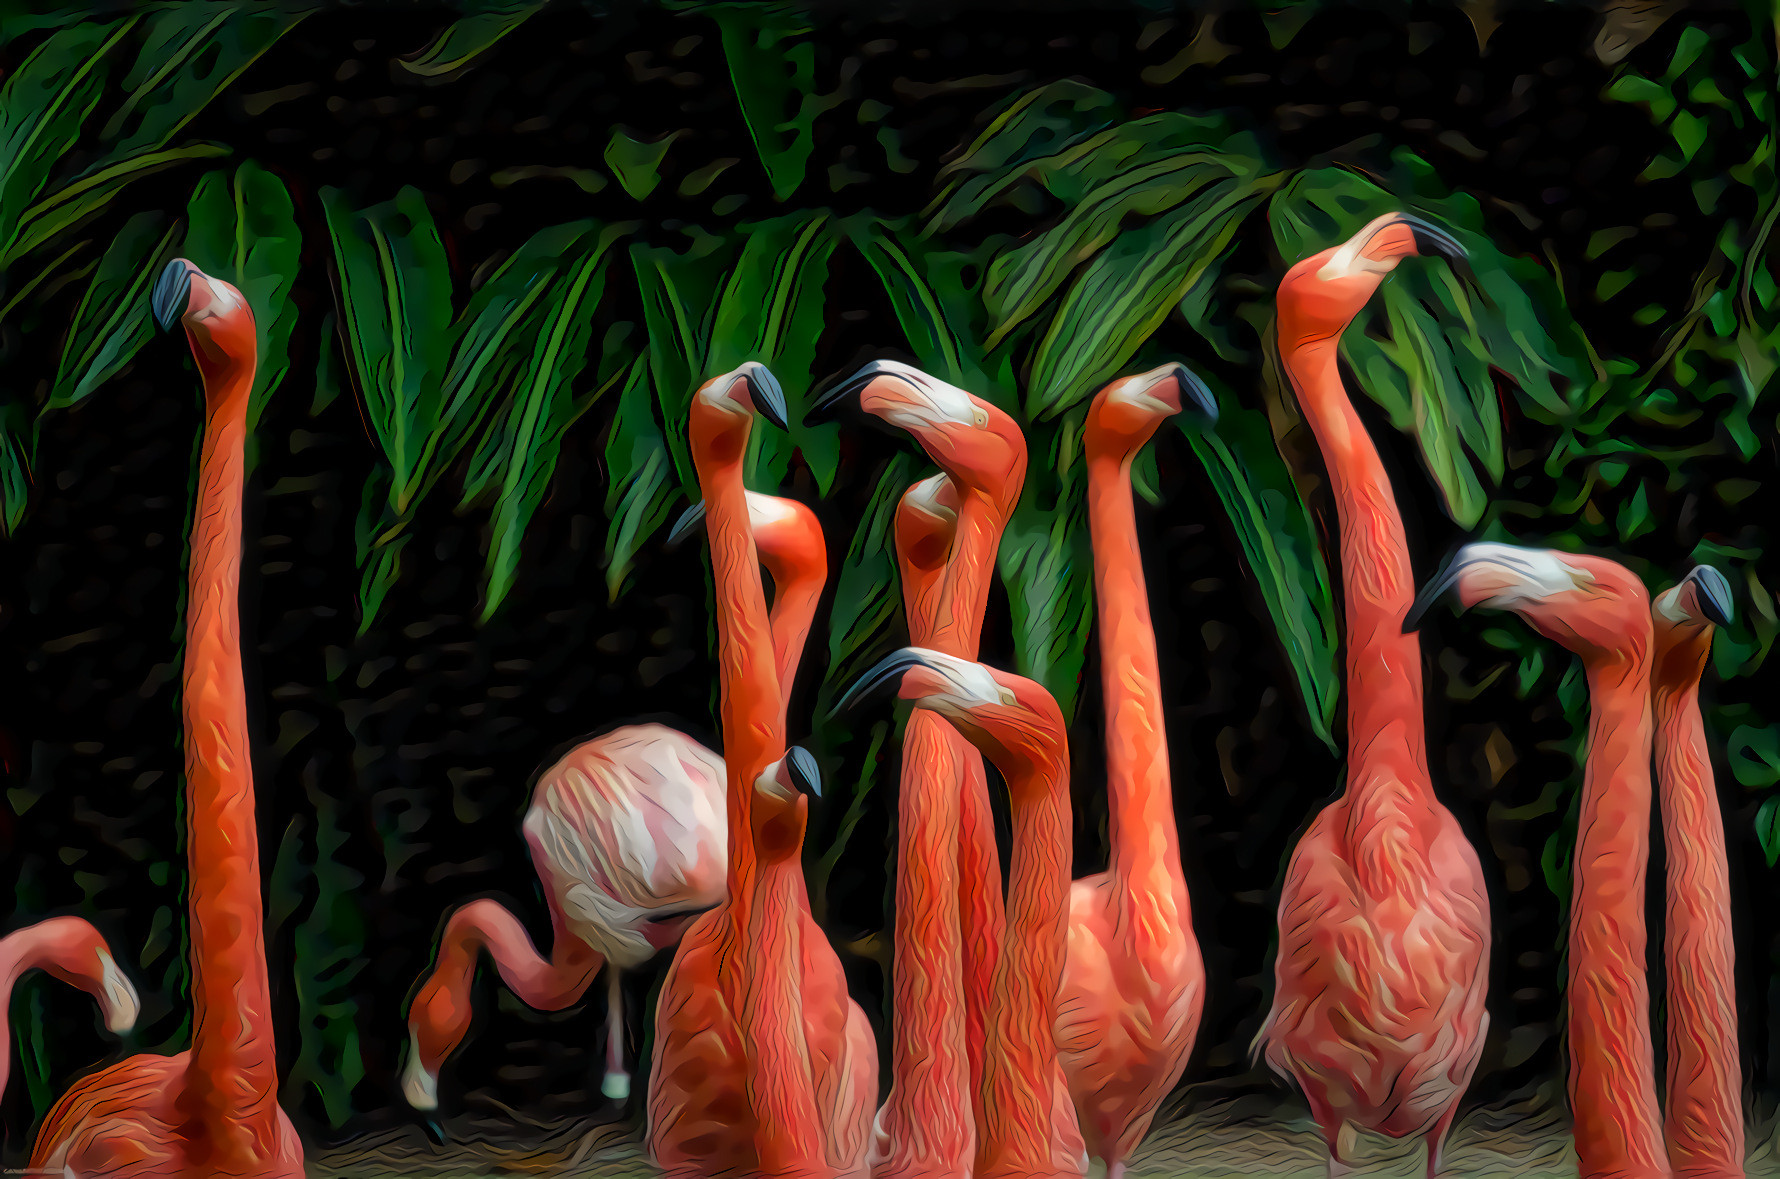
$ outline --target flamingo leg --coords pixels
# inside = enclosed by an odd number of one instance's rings
[[[1457,1111],[1456,1102],[1443,1113],[1430,1132],[1427,1139],[1427,1179],[1436,1179],[1443,1164],[1447,1137]]]

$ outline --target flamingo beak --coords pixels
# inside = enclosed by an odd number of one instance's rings
[[[182,257],[167,262],[156,281],[151,294],[152,313],[159,327],[164,331],[172,331],[188,309],[192,276],[198,269]]]
[[[681,544],[694,532],[703,526],[706,513],[705,504],[701,500],[686,510],[675,523],[669,533],[665,543],[668,548],[674,548]]]
[[[1467,566],[1460,549],[1447,557],[1437,572],[1416,596],[1405,616],[1402,626],[1402,634],[1414,633],[1420,629],[1426,613],[1439,599],[1454,588]]]
[[[850,400],[857,397],[874,380],[881,376],[889,375],[898,379],[907,379],[891,369],[882,360],[874,360],[866,364],[824,394],[812,408],[811,415],[814,420],[827,421],[835,419]]]
[[[1686,579],[1694,584],[1701,609],[1707,619],[1716,625],[1727,626],[1733,621],[1734,609],[1731,586],[1726,576],[1712,565],[1695,566]]]
[[[899,687],[905,673],[919,667],[941,670],[919,648],[902,648],[887,656],[862,675],[842,696],[831,711],[831,716],[880,696],[887,690],[893,690]]]
[[[785,398],[779,382],[763,364],[750,361],[739,367],[737,371],[737,379],[745,380],[755,411],[780,430],[789,431],[788,411]]]
[[[1183,364],[1173,363],[1161,374],[1157,383],[1172,377],[1177,384],[1179,405],[1177,410],[1191,406],[1207,425],[1215,424],[1219,413],[1218,406],[1214,395],[1203,379]]]
[[[799,790],[816,798],[822,798],[821,772],[814,756],[801,746],[793,746],[787,751],[785,765],[792,784]]]
[[[1455,237],[1425,220],[1407,213],[1399,215],[1399,220],[1410,229],[1419,253],[1424,256],[1441,255],[1453,261],[1464,261],[1468,259],[1468,253]]]

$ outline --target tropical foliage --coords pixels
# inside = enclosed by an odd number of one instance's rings
[[[527,536],[574,431],[603,438],[604,598],[624,603],[637,559],[697,490],[684,440],[687,402],[700,380],[750,359],[767,363],[786,388],[792,432],[756,431],[749,485],[829,496],[843,472],[840,427],[803,420],[818,388],[842,373],[820,349],[827,326],[857,307],[887,308],[882,345],[1013,412],[1027,432],[1031,472],[999,557],[1018,663],[1073,711],[1087,658],[1092,608],[1080,435],[1088,399],[1110,378],[1175,357],[1205,373],[1221,403],[1215,428],[1183,424],[1310,732],[1340,748],[1338,559],[1317,467],[1272,354],[1272,284],[1283,269],[1388,209],[1410,208],[1458,237],[1471,264],[1407,263],[1341,343],[1351,379],[1421,459],[1401,495],[1437,501],[1449,532],[1622,551],[1656,586],[1709,559],[1739,587],[1738,618],[1717,640],[1714,669],[1723,680],[1755,676],[1780,630],[1758,533],[1725,528],[1687,553],[1660,544],[1654,503],[1677,498],[1698,466],[1712,464],[1711,494],[1731,508],[1752,494],[1774,452],[1772,389],[1780,362],[1774,26],[1757,4],[1727,40],[1688,24],[1665,63],[1625,46],[1601,99],[1638,107],[1670,144],[1644,171],[1720,226],[1690,290],[1641,291],[1636,226],[1599,229],[1583,257],[1537,257],[1487,195],[1456,189],[1417,151],[1378,142],[1310,159],[1284,150],[1263,120],[1203,104],[1156,110],[1076,79],[1014,89],[940,167],[922,206],[834,208],[812,172],[818,120],[845,104],[867,126],[876,102],[818,90],[814,21],[775,5],[731,3],[687,14],[719,38],[749,154],[667,174],[675,137],[614,128],[578,165],[516,171],[507,184],[570,181],[583,194],[622,190],[629,214],[543,225],[474,271],[454,255],[438,198],[385,176],[372,188],[316,187],[184,131],[308,13],[308,5],[174,5],[111,20],[19,20],[3,33],[9,66],[0,103],[0,327],[65,287],[80,292],[42,380],[12,339],[0,418],[0,519],[19,535],[48,491],[31,478],[41,418],[103,394],[150,339],[146,283],[176,253],[239,285],[254,309],[264,361],[254,399],[351,394],[379,460],[357,507],[357,630],[371,633],[422,576],[409,543],[435,494],[483,530],[481,622],[493,622],[527,576]],[[361,878],[336,860],[342,817],[326,792],[313,792],[313,819],[290,833],[280,865],[313,874],[315,897],[294,931],[305,1030],[294,1083],[312,1087],[337,1125],[364,1076],[348,985],[367,935],[353,896]],[[856,671],[902,640],[889,526],[897,495],[923,471],[912,452],[875,470],[867,507],[832,542],[839,585],[828,621],[817,715]],[[472,4],[398,67],[443,88],[465,86],[546,3]],[[1780,741],[1769,711],[1738,703],[1713,709],[1708,721],[1741,787],[1767,793],[1754,832],[1771,865],[1780,859]],[[1509,675],[1517,698],[1560,700],[1579,748],[1586,698],[1573,668],[1525,632],[1492,625],[1481,636],[1500,656],[1470,688]],[[824,758],[858,768],[854,804],[811,855],[817,903],[856,826],[887,735],[819,725]],[[683,213],[727,169],[754,169],[774,211],[738,219],[719,197],[697,223]],[[1641,358],[1592,342],[1615,316],[1661,346]],[[1567,837],[1560,829],[1542,853],[1547,883],[1567,896]],[[1266,15],[1276,49],[1320,6],[1300,3]],[[320,341],[311,371],[288,364],[298,324]],[[1162,486],[1153,453],[1138,462],[1138,486],[1154,501]],[[133,194],[151,175],[163,203],[157,208]]]

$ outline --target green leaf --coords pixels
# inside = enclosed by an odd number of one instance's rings
[[[1332,726],[1341,683],[1337,661],[1338,644],[1333,594],[1311,515],[1276,448],[1265,413],[1244,407],[1220,392],[1220,411],[1215,433],[1176,419],[1210,479],[1241,546],[1295,678],[1314,733],[1336,752]]]
[[[707,359],[718,295],[724,284],[731,256],[728,241],[706,235],[696,239],[684,253],[637,243],[631,247],[632,263],[643,307],[650,358],[649,373],[655,388],[664,433],[683,492],[696,500],[698,484],[686,442],[687,417],[695,388],[718,371],[710,368]]]
[[[1086,135],[1105,128],[1116,116],[1119,104],[1112,95],[1079,82],[1066,79],[1019,93],[957,159],[945,165],[939,173],[943,185],[931,229],[943,232],[969,219],[1024,177],[1026,163],[1060,153]]]
[[[827,671],[819,696],[818,713],[826,717],[828,706],[859,675],[901,641],[897,621],[901,613],[902,599],[894,546],[894,520],[898,504],[912,482],[913,460],[907,453],[898,452],[882,472],[841,563],[829,622]]]
[[[1726,757],[1735,778],[1741,786],[1751,789],[1764,789],[1780,784],[1780,729],[1773,726],[1760,727],[1743,725],[1733,731],[1726,747]]]
[[[1050,417],[1084,400],[1122,368],[1180,300],[1221,257],[1246,215],[1260,201],[1259,183],[1253,178],[1225,180],[1212,186],[1196,199],[1140,228],[1122,233],[1110,248],[1096,257],[1073,283],[1034,354],[1026,410],[1034,418]]]
[[[455,71],[508,35],[547,5],[543,2],[516,2],[507,1],[467,5],[468,12],[448,26],[414,59],[402,59],[403,67],[417,75],[435,77]]]
[[[751,432],[748,478],[752,489],[771,492],[782,483],[793,449],[801,449],[822,493],[830,487],[839,462],[838,425],[804,425],[817,345],[824,328],[824,286],[836,240],[832,220],[823,212],[811,212],[740,226],[744,244],[717,303],[706,363],[707,374],[726,372],[751,359],[766,365],[778,379],[787,400],[791,431],[757,428]]]
[[[42,191],[54,166],[77,142],[83,124],[101,98],[114,47],[136,22],[132,19],[107,22],[80,21],[55,31],[11,72],[0,92],[0,254],[8,264],[17,253],[15,242],[27,210]]]
[[[1650,79],[1629,71],[1624,72],[1605,88],[1603,95],[1609,100],[1630,103],[1641,103],[1647,106],[1652,122],[1660,124],[1672,113],[1676,104],[1674,99],[1666,87]]]
[[[298,317],[298,308],[289,296],[300,265],[301,238],[292,198],[280,178],[249,160],[229,175],[215,170],[201,179],[188,204],[184,255],[203,270],[233,283],[247,300],[255,319],[258,365],[249,411],[249,431],[253,431],[271,393],[276,389],[289,368],[289,342]]]
[[[76,309],[47,404],[51,409],[77,404],[129,363],[154,332],[149,295],[162,263],[173,256],[172,246],[180,226],[156,211],[134,215],[109,243]]]
[[[739,106],[776,199],[783,202],[802,184],[813,145],[813,123],[826,104],[813,91],[815,48],[810,42],[795,40],[811,30],[809,22],[795,12],[772,6],[723,5],[713,9]]]
[[[162,147],[304,17],[314,5],[287,4],[252,6],[189,4],[163,7],[150,17],[136,61],[122,83],[129,96],[109,118],[101,134],[110,151],[92,170],[99,170],[117,159]]]
[[[444,247],[420,191],[405,186],[394,200],[357,213],[338,189],[326,188],[321,195],[338,270],[342,331],[368,419],[391,469],[390,504],[398,514],[406,514],[439,472],[431,464],[440,425],[442,377],[451,330],[451,287]]]
[[[349,867],[339,855],[348,838],[339,803],[311,785],[307,796],[315,817],[314,859],[307,873],[314,882],[314,900],[306,917],[292,933],[293,967],[301,1028],[298,1053],[285,1082],[289,1088],[311,1088],[320,1096],[329,1125],[337,1129],[353,1116],[353,1093],[366,1075],[358,1030],[362,1015],[354,983],[367,964],[367,929],[358,897],[365,884],[362,874]]]
[[[670,133],[652,141],[634,139],[622,129],[614,127],[603,157],[624,189],[633,199],[641,201],[659,185],[661,178],[659,170],[668,149],[679,133]]]
[[[468,482],[471,487],[498,486],[487,564],[488,579],[482,614],[484,622],[496,611],[512,587],[520,559],[523,533],[548,489],[566,430],[592,403],[594,398],[576,399],[572,384],[586,367],[593,330],[593,313],[604,290],[604,264],[620,231],[609,228],[592,240],[550,286],[515,396],[486,438],[492,445],[478,448]]]
[[[1780,860],[1780,794],[1764,800],[1757,812],[1755,820],[1755,831],[1768,865],[1772,869]]]
[[[672,505],[679,497],[673,474],[673,461],[665,438],[654,417],[654,398],[648,372],[648,356],[639,356],[632,366],[623,389],[605,449],[608,485],[605,509],[609,519],[606,547],[606,582],[610,602],[616,602],[624,590],[636,554],[666,521]]]
[[[1093,564],[1086,519],[1084,463],[1068,461],[1064,456],[1079,451],[1082,412],[1060,421],[1047,438],[1032,436],[1035,452],[1021,497],[1002,537],[997,562],[1008,596],[1018,672],[1043,684],[1057,701],[1066,719],[1073,716],[1092,623]]]
[[[0,523],[8,537],[15,534],[24,517],[28,504],[31,479],[30,468],[31,424],[29,407],[17,394],[8,397],[0,411]]]

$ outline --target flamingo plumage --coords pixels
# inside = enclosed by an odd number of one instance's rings
[[[727,838],[723,759],[699,742],[664,724],[627,725],[575,746],[538,780],[522,828],[552,919],[551,956],[541,955],[516,917],[493,899],[476,900],[453,911],[442,934],[437,962],[409,1008],[410,1048],[402,1080],[404,1096],[418,1110],[437,1108],[439,1067],[462,1042],[472,1020],[472,978],[480,952],[486,950],[507,987],[533,1009],[555,1011],[576,1003],[605,965],[608,997],[606,1066],[601,1092],[617,1101],[630,1097],[630,1076],[624,1065],[622,971],[635,970],[678,939],[695,916],[724,900]],[[804,649],[826,576],[826,555],[820,526],[811,510],[798,501],[748,492],[747,503],[760,557],[774,584],[770,622],[778,680],[787,697]],[[702,504],[685,513],[669,535],[670,546],[687,535],[703,520]]]
[[[1654,1179],[1672,1174],[1664,1151],[1654,1077],[1654,1055],[1649,1016],[1644,906],[1651,800],[1652,709],[1650,692],[1653,640],[1649,595],[1626,568],[1608,559],[1494,543],[1475,543],[1461,548],[1444,574],[1429,583],[1406,625],[1415,626],[1426,606],[1450,590],[1462,606],[1515,612],[1541,634],[1581,657],[1589,687],[1591,718],[1574,857],[1566,998],[1570,1064],[1568,1086],[1581,1179]]]
[[[1136,532],[1130,464],[1166,418],[1181,411],[1188,396],[1197,412],[1215,421],[1217,404],[1203,383],[1180,365],[1172,364],[1110,384],[1097,395],[1088,412],[1084,433],[1105,719],[1110,860],[1108,870],[1076,881],[1071,886],[1068,950],[1057,1022],[1057,1042],[1089,1155],[1106,1163],[1108,1179],[1118,1179],[1161,1102],[1183,1073],[1194,1042],[1204,1003],[1205,975],[1180,860],[1156,644]]]
[[[181,322],[203,382],[206,411],[191,541],[182,701],[186,757],[186,807],[193,1025],[191,1049],[173,1056],[136,1055],[82,1079],[53,1106],[38,1134],[29,1165],[74,1176],[185,1177],[219,1176],[300,1179],[303,1147],[277,1101],[277,1077],[264,938],[258,839],[240,641],[239,586],[248,406],[258,360],[253,312],[237,288],[178,258],[164,267],[151,293],[154,317],[165,330]]]
[[[876,1080],[875,1044],[860,1010],[848,998],[839,961],[810,917],[797,856],[786,845],[801,845],[802,831],[784,821],[791,774],[811,778],[812,760],[786,752],[783,705],[741,474],[754,410],[785,428],[783,395],[765,367],[752,363],[706,382],[691,399],[689,439],[705,507],[716,593],[728,830],[751,835],[729,841],[726,902],[696,920],[683,939],[660,993],[648,1105],[647,1149],[668,1174],[849,1174],[862,1171]]]
[[[1007,783],[1012,804],[1013,844],[1008,884],[1006,938],[996,965],[984,1041],[983,1117],[973,1175],[988,1179],[1084,1175],[1088,1161],[1059,1059],[1054,1030],[1065,959],[1070,863],[1069,757],[1065,722],[1053,698],[1036,682],[937,651],[908,647],[885,658],[852,687],[839,706],[857,703],[884,685],[948,722],[998,767]]]
[[[1674,1175],[1691,1179],[1727,1179],[1744,1174],[1745,1142],[1735,985],[1735,957],[1723,818],[1717,797],[1699,701],[1699,689],[1716,626],[1731,623],[1732,601],[1729,582],[1716,568],[1703,565],[1652,601],[1653,642],[1652,701],[1655,752],[1666,861],[1667,1080],[1664,1137]]]
[[[60,981],[86,992],[97,1001],[107,1030],[116,1036],[126,1034],[133,1028],[141,1007],[135,988],[119,967],[105,938],[85,919],[73,916],[60,916],[40,921],[0,937],[0,1045],[10,1045],[9,1010],[11,995],[21,975],[38,968]],[[0,1093],[4,1092],[10,1073],[10,1049],[0,1053]]]
[[[999,860],[981,755],[939,719],[918,710],[905,728],[897,829],[891,1088],[880,1115],[872,1168],[880,1176],[960,1177],[969,1173],[979,1149],[980,1122],[990,1114],[982,1107],[983,1047],[1004,918]],[[1000,536],[1024,486],[1025,443],[1013,418],[986,401],[901,362],[879,359],[864,366],[826,395],[823,406],[837,405],[856,396],[862,411],[912,435],[948,478],[949,495],[956,499],[950,553],[910,614],[911,639],[962,658],[976,657]]]
[[[1319,814],[1292,853],[1280,897],[1275,997],[1256,1042],[1272,1069],[1299,1084],[1328,1145],[1332,1175],[1347,1167],[1355,1126],[1397,1138],[1425,1137],[1430,1176],[1439,1169],[1442,1144],[1478,1061],[1489,1020],[1485,1008],[1490,940],[1488,905],[1478,855],[1432,789],[1425,746],[1420,645],[1402,626],[1414,593],[1402,520],[1379,455],[1344,391],[1337,364],[1340,335],[1400,260],[1428,248],[1459,257],[1463,251],[1448,235],[1404,214],[1386,214],[1346,241],[1296,263],[1282,279],[1277,299],[1279,356],[1322,451],[1338,509],[1345,616],[1348,768],[1343,795]]]

